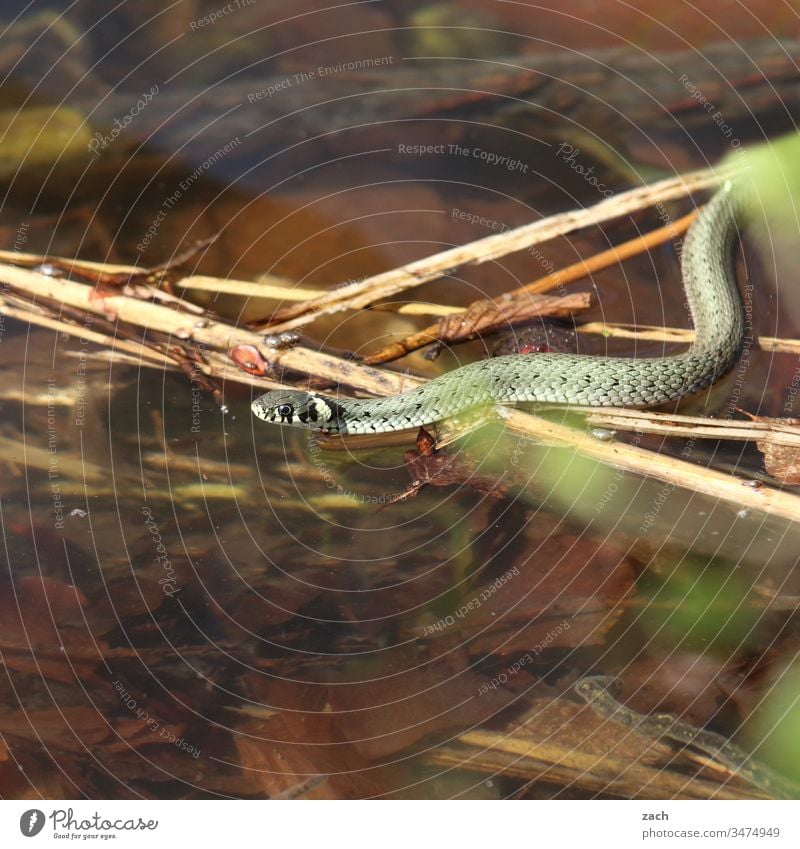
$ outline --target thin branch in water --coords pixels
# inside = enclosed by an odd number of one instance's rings
[[[595,272],[617,265],[630,258],[646,252],[685,233],[697,215],[697,211],[693,211],[671,223],[589,257],[579,261],[522,287],[518,290],[510,293],[510,296],[518,297],[525,293],[541,293],[586,277]]]
[[[565,318],[589,307],[589,293],[577,293],[566,297],[536,296],[527,296],[525,300],[508,298],[501,300],[482,299],[473,303],[463,312],[444,317],[438,322],[399,341],[389,344],[379,351],[364,358],[363,363],[370,365],[379,364],[399,358],[430,343],[455,343],[469,340],[498,329],[507,329],[517,324],[529,322],[532,318],[549,317]]]
[[[541,294],[568,283],[574,282],[600,270],[616,265],[628,258],[641,254],[685,232],[697,214],[693,211],[674,222],[566,267],[506,294],[506,300],[500,308],[497,301],[490,299],[479,300],[455,315],[467,314],[463,321],[469,321],[469,316],[493,309],[507,309],[506,305],[511,300],[517,303],[524,299],[529,300],[532,294]],[[455,336],[448,332],[453,326],[453,319],[446,315],[438,322],[399,341],[364,359],[365,364],[378,364],[394,360],[431,343],[462,341],[475,335]],[[517,318],[520,323],[533,317],[546,316],[564,317],[557,312],[550,311],[550,304],[543,302],[541,310],[526,318]],[[566,306],[567,299],[561,298],[556,302]],[[510,319],[505,324],[513,324]]]
[[[516,409],[496,407],[497,414],[510,429],[547,444],[569,447],[587,456],[616,468],[661,480],[668,484],[698,492],[725,501],[738,512],[743,508],[760,511],[794,521],[800,521],[800,497],[768,486],[751,487],[749,481],[632,445],[600,440],[588,434]]]

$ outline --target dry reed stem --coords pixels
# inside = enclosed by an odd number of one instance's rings
[[[586,412],[586,425],[691,439],[712,439],[742,441],[758,441],[791,447],[800,447],[800,426],[793,426],[781,421],[746,421],[708,418],[624,409],[572,408],[578,412]]]
[[[180,310],[174,307],[149,302],[123,293],[98,295],[93,286],[48,276],[34,270],[0,264],[0,279],[11,289],[25,294],[35,303],[39,299],[65,305],[89,314],[109,318],[173,338],[177,346],[193,346],[225,352],[239,345],[251,345],[258,349],[267,362],[338,383],[342,383],[375,394],[390,395],[405,391],[419,384],[418,378],[371,368],[300,346],[276,351],[265,345],[261,334]],[[276,385],[274,380],[257,378],[251,380],[249,375],[237,368],[235,373],[241,376],[241,382],[272,388]],[[0,292],[0,303],[6,309],[9,300]],[[70,327],[82,334],[82,328],[63,322],[64,328]]]
[[[669,484],[704,494],[728,502],[738,511],[743,507],[794,521],[800,521],[800,497],[763,485],[753,489],[742,479],[631,445],[602,441],[590,435],[518,410],[498,407],[497,414],[510,429],[542,442],[574,449],[583,455],[622,470],[655,478]]]
[[[639,255],[684,233],[696,217],[698,212],[694,211],[671,223],[613,247],[565,267],[522,287],[518,290],[510,293],[511,296],[519,296],[522,292],[543,293],[559,286],[576,281],[596,272],[619,264],[629,258]]]
[[[591,322],[577,327],[577,332],[591,334],[598,334],[609,337],[633,339],[647,341],[658,341],[689,345],[694,339],[694,331],[690,329],[659,327],[637,327],[626,324],[608,324],[600,322]],[[756,346],[765,351],[800,354],[800,340],[778,338],[774,337],[760,336],[755,340]]]
[[[626,750],[632,744],[625,742],[630,733],[626,730],[608,732],[604,723],[580,742],[549,731],[542,734],[529,729],[529,724],[514,732],[470,731],[460,736],[456,742],[436,748],[428,756],[429,762],[439,767],[456,765],[495,776],[501,774],[528,780],[543,779],[592,792],[615,793],[628,798],[645,792],[647,798],[658,799],[691,798],[702,799],[717,798],[721,799],[766,798],[766,794],[748,785],[742,788],[712,781],[701,775],[688,775],[675,768],[666,768],[675,758],[675,752],[664,743],[642,740],[642,752],[634,756]],[[581,722],[576,714],[575,723]]]
[[[199,291],[207,291],[250,298],[286,301],[309,301],[321,298],[328,294],[328,290],[309,289],[296,287],[289,282],[283,285],[263,280],[255,281],[244,281],[228,279],[222,279],[201,275],[194,275],[176,281],[175,285],[183,289]]]
[[[632,189],[601,201],[593,206],[554,215],[533,223],[447,250],[358,282],[338,287],[313,303],[303,302],[280,311],[276,322],[270,324],[270,331],[277,332],[293,329],[313,321],[318,317],[348,309],[362,309],[378,301],[439,278],[465,265],[479,265],[559,236],[649,207],[656,203],[680,198],[699,190],[714,186],[725,176],[714,170],[707,169]]]

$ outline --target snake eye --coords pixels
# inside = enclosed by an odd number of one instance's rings
[[[290,404],[282,404],[278,406],[276,411],[281,418],[291,418],[293,414],[294,410],[293,406]]]

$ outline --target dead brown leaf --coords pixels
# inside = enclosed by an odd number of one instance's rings
[[[565,297],[538,295],[531,295],[525,298],[507,298],[478,301],[470,305],[464,313],[445,316],[438,321],[437,340],[442,343],[453,343],[470,340],[499,329],[506,329],[542,316],[564,318],[590,307],[591,297],[589,293],[575,293]]]
[[[322,714],[312,715],[293,713],[283,713],[247,725],[236,737],[236,745],[242,769],[252,777],[254,793],[264,794],[270,798],[295,798],[326,799],[365,798],[379,794],[384,788],[369,775],[369,764],[356,752],[355,748],[335,736],[331,717]],[[309,742],[306,733],[310,724],[315,727],[314,736],[327,738],[330,744]]]
[[[476,470],[479,464],[463,451],[453,455],[445,450],[438,451],[411,450],[404,454],[405,462],[413,482],[400,494],[392,499],[387,505],[415,496],[426,486],[446,487],[451,485],[468,486],[476,491],[501,499],[507,494],[508,488],[503,482],[502,476],[491,476],[478,474]]]
[[[378,364],[399,358],[421,347],[436,342],[449,344],[470,340],[497,330],[504,330],[540,317],[564,318],[589,307],[591,296],[587,293],[574,293],[563,297],[527,294],[517,298],[505,297],[497,300],[483,299],[472,303],[465,312],[444,317],[434,324],[397,342],[391,344],[364,359],[364,364]]]
[[[85,754],[87,748],[99,744],[108,737],[111,732],[102,714],[96,709],[78,706],[74,706],[22,712],[0,713],[0,732],[9,736],[37,742],[47,747],[53,747],[77,753]]]
[[[787,485],[795,485],[800,484],[800,448],[778,445],[765,441],[757,441],[757,446],[764,456],[765,469],[771,476],[781,483]]]
[[[795,485],[800,484],[800,448],[793,446],[782,444],[773,440],[768,431],[762,439],[756,442],[757,447],[764,457],[765,471],[781,483],[787,485]],[[796,432],[800,432],[800,420],[788,417],[767,417],[745,412],[749,419],[772,426],[779,430],[781,426],[791,428]]]
[[[517,698],[513,692],[498,690],[480,691],[486,679],[470,670],[468,659],[463,652],[454,651],[432,660],[412,648],[392,653],[391,664],[387,663],[380,669],[370,669],[362,664],[352,664],[343,673],[357,674],[361,680],[340,684],[330,689],[329,704],[336,717],[336,726],[360,754],[371,762],[408,748],[429,735],[480,724]]]
[[[621,603],[633,590],[635,575],[632,563],[618,552],[594,538],[563,532],[551,535],[537,545],[527,558],[501,575],[487,579],[462,600],[459,610],[467,611],[460,620],[462,632],[473,636],[469,646],[470,654],[489,654],[507,656],[524,652],[539,652],[553,647],[568,648],[601,644],[622,613]]]

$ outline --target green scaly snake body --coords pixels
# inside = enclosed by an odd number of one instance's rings
[[[441,376],[412,391],[392,397],[376,399],[339,399],[310,392],[276,390],[258,397],[250,406],[257,418],[278,424],[300,426],[327,433],[371,434],[421,427],[456,415],[480,405],[538,402],[547,406],[614,406],[644,408],[660,405],[706,388],[728,370],[742,349],[744,329],[743,308],[734,277],[733,245],[744,208],[738,191],[728,182],[701,211],[686,236],[681,262],[684,287],[695,330],[695,340],[685,352],[669,357],[633,359],[548,353],[505,356],[472,363]]]

